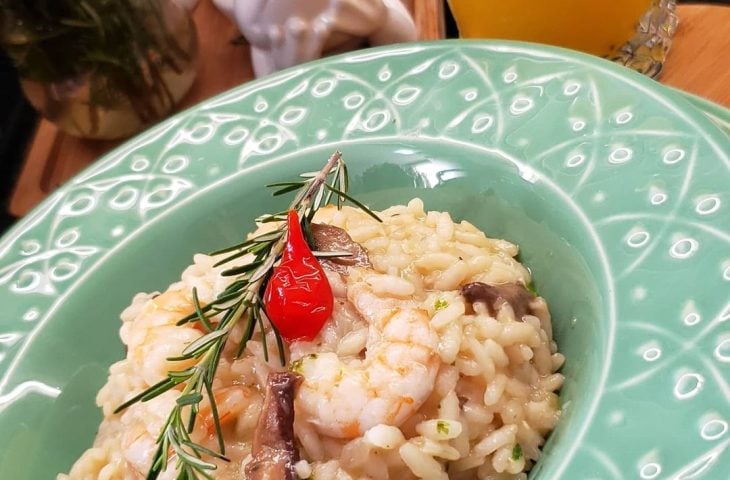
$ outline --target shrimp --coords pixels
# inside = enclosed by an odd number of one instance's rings
[[[361,280],[361,275],[352,275],[348,282],[348,299],[368,324],[368,336],[364,359],[341,359],[333,351],[308,355],[295,362],[295,368],[304,378],[297,395],[297,411],[322,434],[337,438],[354,438],[362,435],[369,429],[379,424],[399,426],[421,407],[432,392],[439,365],[438,350],[438,338],[431,326],[427,311],[416,307],[413,301],[394,298],[382,298],[374,293],[370,282]]]
[[[111,449],[120,452],[125,466],[124,471],[136,474],[142,479],[147,472],[157,449],[157,437],[175,403],[178,393],[174,391],[168,391],[146,402],[133,405],[121,415],[120,422],[122,427],[119,438],[113,440],[120,442],[120,448]],[[214,392],[220,425],[224,429],[235,428],[240,438],[239,426],[243,420],[244,424],[242,429],[247,435],[252,435],[262,402],[261,396],[255,388],[241,385],[234,385],[221,388]],[[193,440],[211,449],[217,448],[217,441],[210,403],[205,399],[201,404],[195,429],[191,435]],[[163,480],[172,480],[177,477],[173,461],[172,466],[163,472],[159,478]],[[227,470],[227,465],[220,465],[220,469]],[[229,445],[234,450],[237,445]]]
[[[156,439],[167,418],[168,413],[175,403],[177,394],[169,390],[145,403],[139,403],[132,406],[121,415],[119,437],[112,439],[121,443],[119,450],[125,465],[125,479],[129,478],[126,474],[130,474],[131,478],[143,478],[147,472],[157,449]],[[160,475],[159,480],[174,480],[175,472],[174,465]]]
[[[241,385],[233,385],[214,392],[215,401],[218,414],[218,420],[221,427],[227,426],[238,420],[241,415],[248,409],[254,409],[257,413],[261,406],[262,400],[257,391],[253,388]],[[212,413],[211,403],[206,400],[202,405],[199,412],[200,422],[206,435],[213,435],[215,432],[215,422]]]
[[[120,331],[121,338],[128,348],[127,360],[130,364],[131,370],[139,375],[146,385],[152,385],[165,377],[168,371],[188,368],[195,360],[170,362],[167,358],[179,356],[184,348],[203,334],[200,330],[191,325],[177,326],[175,322],[195,311],[190,291],[179,289],[170,289],[147,301],[134,318],[124,323]]]
[[[177,357],[191,343],[204,334],[198,322],[177,326],[177,322],[195,311],[191,287],[196,287],[200,305],[205,305],[214,300],[216,295],[230,284],[232,277],[221,276],[220,272],[227,267],[222,266],[214,267],[216,258],[204,255],[194,255],[195,262],[182,273],[182,281],[172,285],[164,292],[156,296],[140,294],[135,298],[131,306],[122,313],[123,324],[120,331],[121,338],[128,350],[127,358],[133,371],[149,386],[154,384],[166,376],[168,371],[184,369],[194,364],[196,360],[178,361],[167,361],[168,357]],[[251,261],[252,256],[246,256],[237,261],[242,264]],[[211,322],[216,322],[218,318],[211,318]]]

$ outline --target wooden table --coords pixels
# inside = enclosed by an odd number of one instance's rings
[[[661,82],[706,98],[730,108],[730,7],[714,6],[682,5],[678,9],[680,24],[673,45],[661,77]],[[80,140],[62,134],[49,122],[42,120],[29,150],[10,203],[10,214],[22,216],[67,179],[118,144],[118,142]],[[180,107],[184,108],[253,78],[253,74],[247,46],[233,44],[229,41],[238,35],[233,24],[215,9],[210,0],[201,0],[194,14],[199,33],[201,57],[198,79]],[[443,26],[440,0],[406,0],[412,7],[422,40],[443,38]],[[210,57],[215,57],[215,61],[204,61]]]
[[[726,107],[730,108],[730,6],[690,5],[682,5],[678,7],[679,27],[660,78],[661,83],[698,95]]]

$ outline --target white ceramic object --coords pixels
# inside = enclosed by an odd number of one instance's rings
[[[326,52],[342,51],[357,47],[365,41],[374,46],[416,40],[417,34],[413,19],[401,0],[213,0],[215,4],[235,22],[243,35],[250,44],[254,71],[257,76],[262,76],[284,68],[321,57]]]

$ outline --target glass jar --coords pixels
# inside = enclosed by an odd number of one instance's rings
[[[197,37],[194,23],[188,13],[171,0],[105,0],[94,2],[80,2],[76,0],[55,0],[51,2],[28,2],[24,0],[5,0],[0,23],[2,45],[15,63],[20,75],[22,88],[30,102],[45,117],[67,133],[84,138],[111,139],[126,137],[159,120],[169,113],[193,84],[196,74]]]

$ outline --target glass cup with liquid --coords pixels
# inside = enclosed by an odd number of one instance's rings
[[[462,38],[485,38],[519,40],[555,45],[582,51],[614,60],[651,76],[656,76],[660,71],[677,25],[676,0],[448,0]]]

